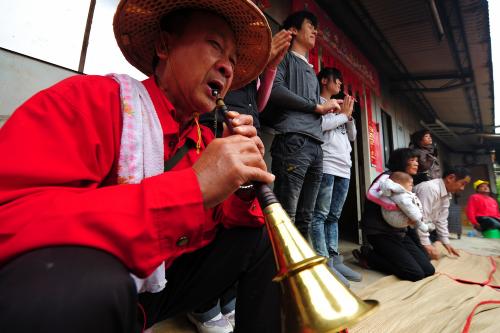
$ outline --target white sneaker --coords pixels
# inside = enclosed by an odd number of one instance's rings
[[[224,317],[229,321],[233,328],[235,327],[235,310],[233,310],[226,314],[223,314]]]
[[[187,316],[188,318],[197,328],[198,333],[233,333],[233,327],[226,317],[220,313],[213,318],[205,322],[201,322],[196,319],[192,314],[188,313]]]

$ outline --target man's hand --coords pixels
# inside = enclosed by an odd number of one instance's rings
[[[460,256],[457,250],[453,248],[450,244],[443,244],[443,245],[449,254],[452,255]]]
[[[255,181],[266,183],[271,183],[274,179],[274,175],[268,172],[266,165],[263,159],[264,149],[264,145],[256,133],[252,117],[248,115],[241,115],[231,110],[228,114],[230,122],[233,127],[232,132],[233,134],[221,139],[216,139],[211,142],[203,153],[198,161],[193,165],[193,169],[196,173],[202,194],[205,208],[210,208],[215,206],[220,203],[237,190],[242,185]],[[232,134],[227,129],[225,135]]]
[[[341,111],[341,107],[337,100],[335,99],[329,99],[323,104],[317,104],[315,111],[315,112],[320,114],[323,115],[327,113],[330,113],[337,112]]]
[[[272,39],[270,56],[267,65],[267,69],[276,69],[279,64],[288,50],[292,39],[292,33],[287,30],[282,30],[275,34]]]
[[[432,245],[423,245],[423,246],[430,258],[435,260],[439,259],[440,255],[438,249]]]
[[[224,124],[223,138],[234,134],[238,134],[250,138],[254,141],[262,155],[264,157],[265,148],[263,143],[257,135],[257,129],[253,125],[253,118],[251,115],[241,114],[235,111],[230,111],[226,114],[230,122],[232,129],[228,129],[225,123]]]

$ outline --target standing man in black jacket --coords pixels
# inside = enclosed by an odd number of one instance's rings
[[[274,192],[302,235],[307,239],[315,203],[322,177],[322,150],[323,136],[321,128],[321,115],[336,110],[340,110],[338,103],[332,99],[323,104],[320,103],[320,90],[316,75],[311,65],[306,58],[308,53],[315,45],[317,33],[317,19],[312,13],[305,11],[300,11],[292,14],[284,21],[283,28],[292,32],[293,36],[292,44],[289,51],[278,67],[269,102],[269,112],[272,116],[269,125],[277,131],[271,148],[272,164],[272,171],[276,178],[274,186]]]

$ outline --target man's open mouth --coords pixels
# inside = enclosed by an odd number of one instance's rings
[[[224,87],[222,83],[218,81],[214,80],[209,82],[208,81],[208,86],[211,88],[212,92],[213,95],[215,96],[221,93],[221,92]]]

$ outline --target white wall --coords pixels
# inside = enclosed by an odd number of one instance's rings
[[[0,127],[2,127],[6,120],[7,120],[8,116],[4,116],[0,115]]]
[[[20,105],[37,92],[48,87],[65,78],[76,74],[76,72],[53,65],[5,50],[0,48],[0,87],[0,123]]]
[[[381,96],[373,96],[372,115],[374,121],[380,124],[380,144],[384,144],[383,138],[382,121],[382,110],[388,114],[391,118],[392,124],[392,137],[394,149],[408,147],[410,139],[410,135],[417,130],[422,128],[419,124],[418,112],[412,108],[404,98],[392,95],[389,91],[384,91],[383,86]],[[369,144],[366,139],[363,145],[367,148],[363,150],[366,157],[367,163],[366,167],[368,168],[365,172],[366,184],[367,188],[379,173],[374,168],[369,165]],[[362,128],[364,137],[368,137],[366,125]],[[385,157],[382,154],[382,159]],[[383,153],[383,146],[381,153]]]

